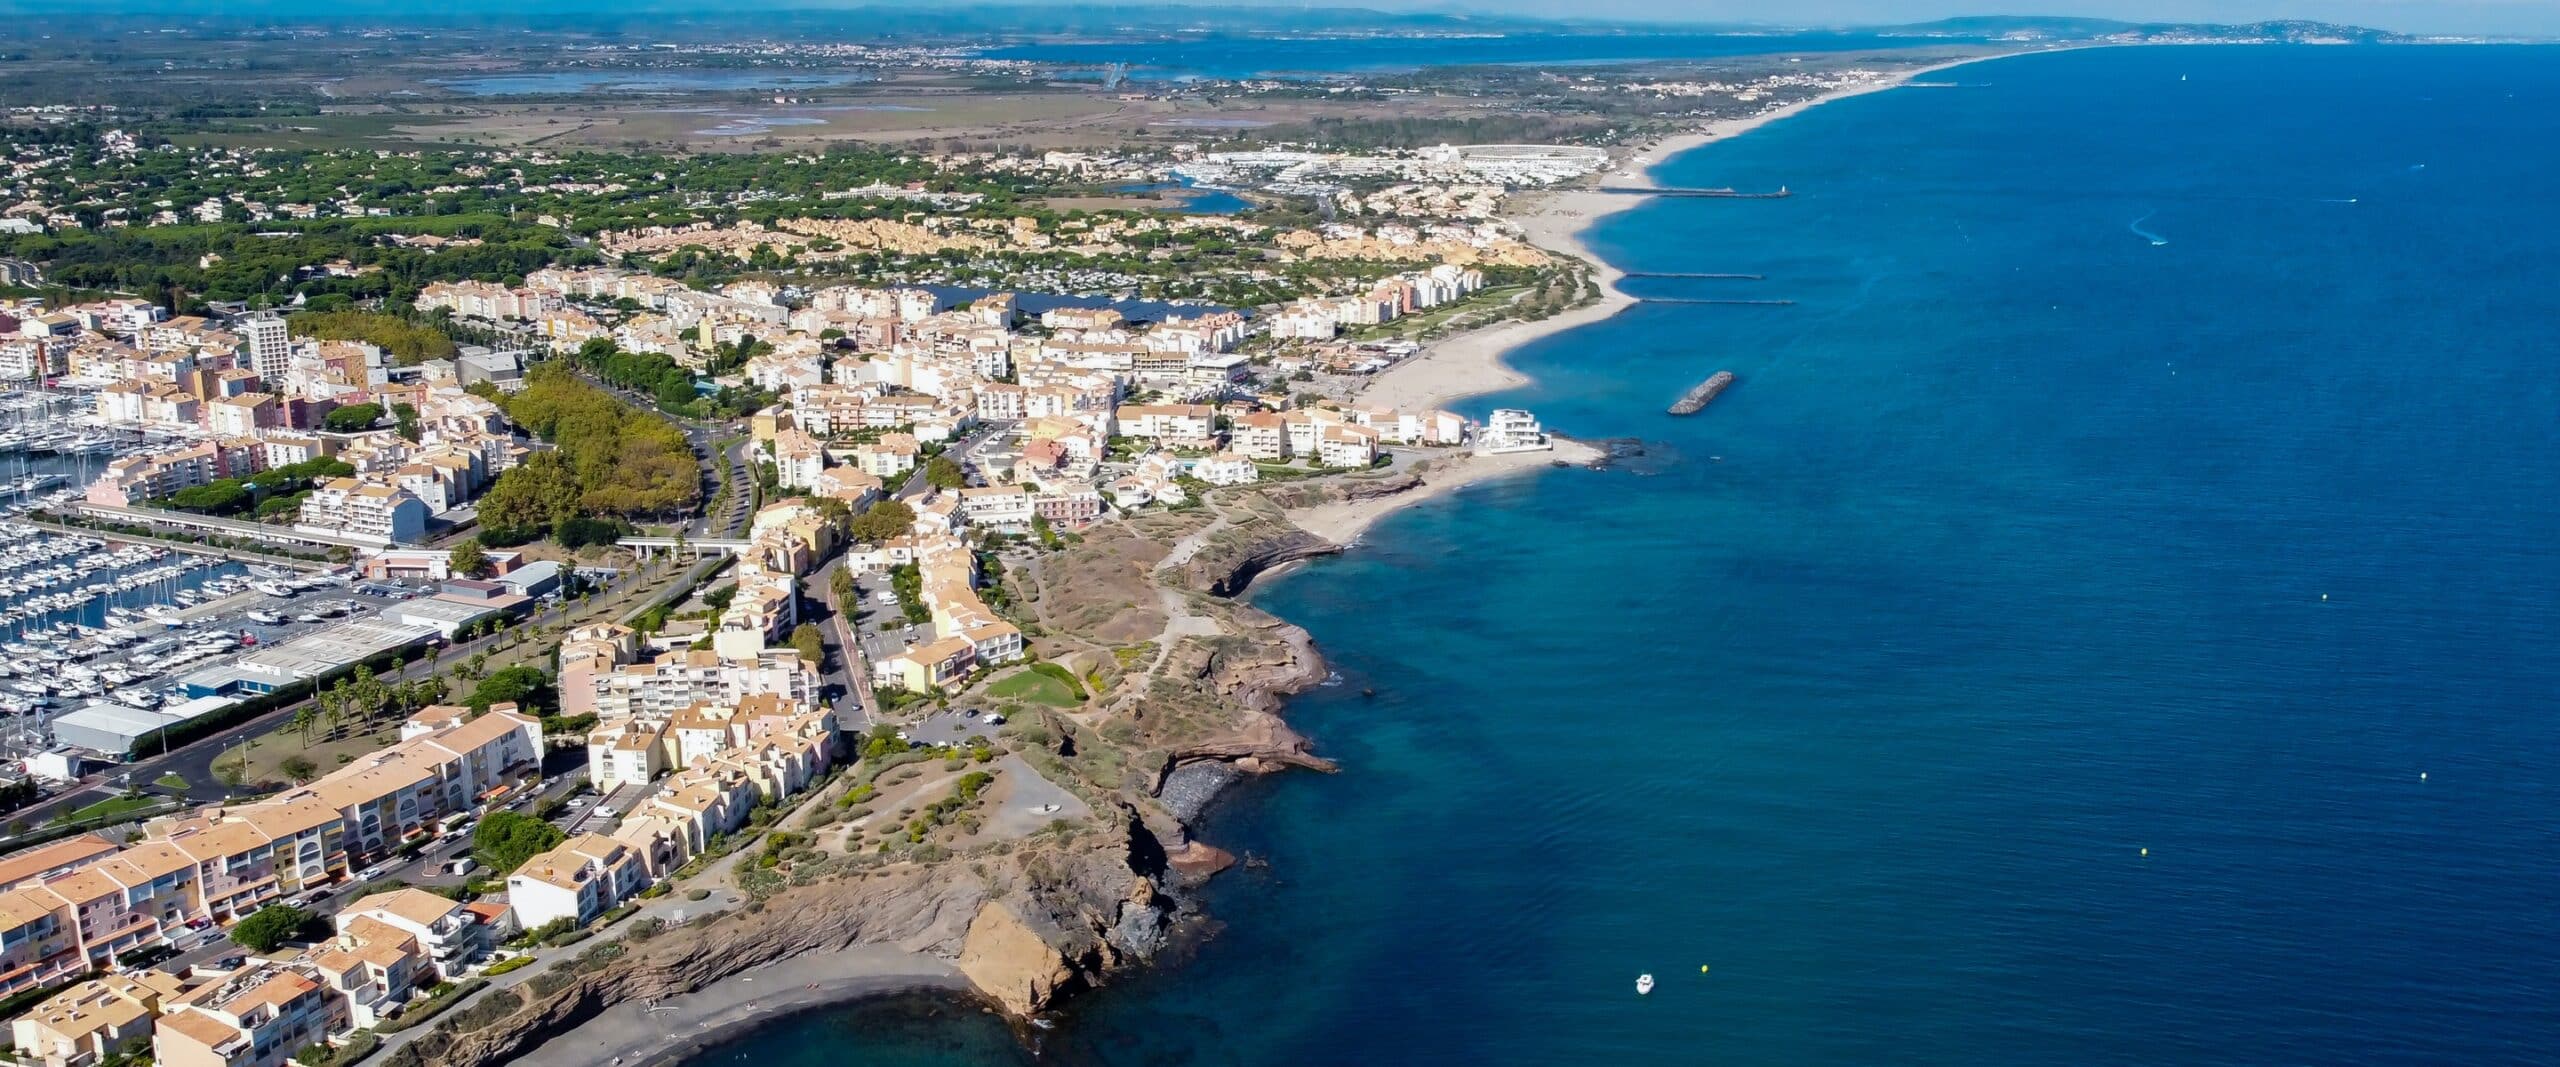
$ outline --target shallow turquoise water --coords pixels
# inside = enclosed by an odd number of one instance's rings
[[[1767,282],[1641,281],[1652,293],[1787,297],[1789,309],[1646,305],[1521,354],[1535,387],[1471,405],[1524,404],[1573,434],[1644,436],[1652,454],[1616,472],[1556,471],[1460,494],[1390,519],[1358,551],[1272,583],[1260,602],[1311,629],[1348,680],[1291,708],[1345,772],[1252,783],[1215,812],[1204,836],[1274,863],[1217,882],[1209,903],[1230,926],[1193,963],[1091,996],[1044,1044],[1047,1063],[2416,1064],[2546,1063],[2560,1043],[2560,741],[2552,644],[2560,611],[2560,433],[2555,433],[2560,52],[2547,49],[2118,49],[1997,61],[1949,74],[1965,88],[1901,90],[1832,105],[1670,163],[1675,182],[1797,189],[1787,202],[1659,201],[1603,224],[1601,252],[1631,269],[1766,273]],[[1021,1057],[987,1018],[822,1012],[713,1050],[703,1064],[986,1063]],[[1660,414],[1684,386],[1721,367],[1743,380],[1696,419]]]

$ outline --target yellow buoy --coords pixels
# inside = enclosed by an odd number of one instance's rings
[[[2147,847],[2143,847],[2145,848],[2140,849],[2140,855],[2147,857],[2148,853]]]
[[[1702,974],[1704,973],[1708,973],[1710,969],[1708,965],[1702,965],[1700,969]]]

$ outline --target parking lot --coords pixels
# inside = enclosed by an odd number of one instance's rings
[[[855,584],[861,608],[854,625],[864,662],[877,663],[901,653],[913,645],[932,640],[931,625],[910,623],[902,611],[885,575],[865,574],[856,576]]]
[[[1002,717],[975,707],[962,707],[932,713],[919,723],[903,727],[898,733],[912,743],[926,745],[964,745],[972,737],[981,737],[992,741],[1002,721]]]

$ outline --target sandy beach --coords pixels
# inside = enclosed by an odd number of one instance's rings
[[[652,1003],[619,1003],[567,1033],[550,1039],[514,1062],[525,1067],[640,1067],[677,1062],[708,1043],[801,1011],[887,994],[934,990],[966,993],[972,988],[951,963],[932,956],[867,945],[832,953],[790,959],[712,984],[704,989]]]
[[[788,960],[689,993],[650,1003],[622,1003],[518,1059],[525,1067],[640,1067],[674,1062],[710,1042],[809,1009],[872,996],[927,990],[968,991],[971,987],[950,961],[874,946]],[[1515,198],[1509,218],[1532,244],[1589,263],[1602,294],[1597,301],[1539,321],[1506,323],[1431,343],[1422,354],[1374,378],[1357,395],[1362,404],[1436,409],[1462,399],[1525,384],[1528,380],[1503,361],[1509,351],[1547,336],[1604,319],[1635,302],[1618,288],[1619,271],[1590,253],[1581,236],[1596,221],[1647,201],[1645,196],[1583,188],[1534,193]],[[1559,437],[1552,451],[1481,455],[1459,452],[1421,456],[1423,484],[1392,496],[1291,510],[1292,522],[1337,544],[1354,544],[1371,524],[1393,512],[1490,479],[1553,467],[1594,465],[1604,454],[1592,444]],[[1727,120],[1637,150],[1608,181],[1617,187],[1651,186],[1653,165],[1673,154],[1749,131],[1825,102],[1887,89],[1969,59],[1911,71],[1893,79],[1843,89],[1763,114]]]
[[[1488,479],[1559,465],[1588,466],[1603,457],[1600,449],[1580,441],[1558,438],[1552,451],[1482,455],[1459,453],[1431,457],[1421,485],[1394,495],[1351,502],[1340,502],[1290,510],[1289,519],[1297,526],[1337,544],[1348,545],[1357,540],[1368,527],[1387,514]]]
[[[1541,320],[1509,322],[1430,343],[1421,354],[1378,375],[1360,390],[1357,399],[1366,406],[1439,409],[1464,398],[1516,387],[1530,381],[1504,361],[1510,351],[1553,334],[1606,319],[1635,302],[1618,287],[1623,273],[1591,252],[1582,236],[1597,221],[1647,202],[1650,197],[1585,187],[1523,194],[1514,198],[1507,216],[1530,244],[1589,263],[1601,294],[1596,301]],[[1585,466],[1601,458],[1598,448],[1559,438],[1557,451],[1484,457],[1468,455],[1436,459],[1426,472],[1423,486],[1397,495],[1295,510],[1290,517],[1301,527],[1340,544],[1349,544],[1383,516],[1474,482],[1563,463]],[[1898,87],[1919,76],[1986,58],[1972,57],[1913,69],[1886,79],[1846,87],[1759,114],[1715,121],[1695,132],[1676,135],[1637,150],[1606,181],[1619,189],[1655,187],[1654,167],[1675,154],[1742,134],[1825,103]]]

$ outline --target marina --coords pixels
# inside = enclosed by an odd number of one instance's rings
[[[31,529],[20,524],[0,523],[0,567],[7,568],[9,587],[46,591],[13,593],[0,630],[0,748],[17,758],[45,749],[51,719],[99,701],[144,710],[178,706],[195,697],[177,681],[241,653],[340,626],[397,599],[408,591],[367,585],[350,588],[344,571],[297,574],[287,569],[204,558],[152,546],[114,546],[100,539]]]
[[[179,680],[256,648],[346,624],[406,591],[370,587],[348,588],[343,570],[298,570],[283,563],[248,563],[203,547],[36,525],[26,515],[76,504],[84,485],[113,456],[141,446],[143,434],[67,427],[59,394],[21,391],[0,396],[0,758],[22,759],[57,747],[54,719],[100,703],[149,712],[186,705],[193,697]]]

